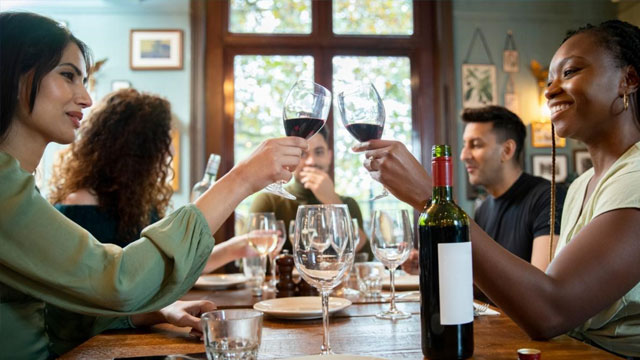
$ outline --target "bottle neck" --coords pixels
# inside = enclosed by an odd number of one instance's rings
[[[449,201],[453,201],[453,170],[451,157],[447,156],[440,156],[442,157],[437,157],[432,160],[433,189],[432,196],[432,202]]]
[[[202,179],[202,182],[212,183],[214,180],[215,174],[205,173]]]

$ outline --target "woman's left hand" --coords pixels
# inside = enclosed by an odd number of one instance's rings
[[[160,310],[160,311],[166,322],[179,327],[191,327],[192,329],[189,335],[200,337],[202,336],[202,325],[200,321],[200,316],[206,312],[215,310],[217,307],[213,302],[205,300],[200,300],[196,301],[177,301],[170,305]]]

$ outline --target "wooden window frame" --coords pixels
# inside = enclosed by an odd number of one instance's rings
[[[455,128],[444,124],[454,122],[453,79],[452,11],[450,2],[414,0],[414,34],[408,36],[348,35],[337,35],[332,33],[332,1],[312,0],[312,34],[238,34],[228,32],[229,0],[209,1],[193,0],[191,20],[192,30],[192,82],[191,157],[191,183],[201,177],[208,153],[222,154],[219,175],[228,172],[234,165],[234,89],[233,58],[237,55],[309,55],[314,57],[314,79],[328,88],[332,88],[332,57],[337,56],[405,56],[410,59],[411,76],[412,125],[413,129],[412,144],[418,153],[423,166],[429,168],[430,151],[432,144],[443,142],[456,146]],[[219,242],[233,236],[233,214],[215,234]],[[326,123],[330,135],[329,144],[333,149],[333,111]]]

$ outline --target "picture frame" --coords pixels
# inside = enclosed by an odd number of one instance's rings
[[[113,80],[111,83],[111,90],[112,92],[117,91],[121,89],[129,88],[131,87],[131,83],[129,81],[125,80]]]
[[[531,122],[531,132],[532,146],[537,148],[546,147],[552,147],[551,130],[551,122]],[[566,138],[561,138],[556,135],[555,139],[557,148],[565,147],[566,143]]]
[[[517,73],[519,70],[519,54],[517,50],[503,50],[503,71],[509,73]]]
[[[551,181],[552,169],[552,155],[532,155],[532,174],[546,179]],[[568,160],[566,155],[562,154],[556,154],[556,183],[562,183],[566,181],[568,176]]]
[[[145,29],[143,30],[135,29],[130,30],[130,68],[133,70],[179,70],[183,68],[183,31],[179,29]]]
[[[483,107],[489,105],[497,105],[497,91],[496,66],[488,64],[462,64],[462,104],[463,108],[468,108]]]
[[[583,174],[586,171],[593,166],[588,150],[584,149],[575,149],[573,154],[574,156],[574,164],[575,172],[579,175]]]

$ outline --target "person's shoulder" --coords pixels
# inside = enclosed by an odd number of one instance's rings
[[[285,199],[280,196],[263,191],[263,192],[258,193],[251,203],[250,210],[252,212],[259,212],[268,210],[272,210],[279,205],[278,204],[279,199]]]
[[[68,195],[61,203],[63,205],[98,205],[99,203],[97,196],[93,194],[87,189],[81,189]]]

